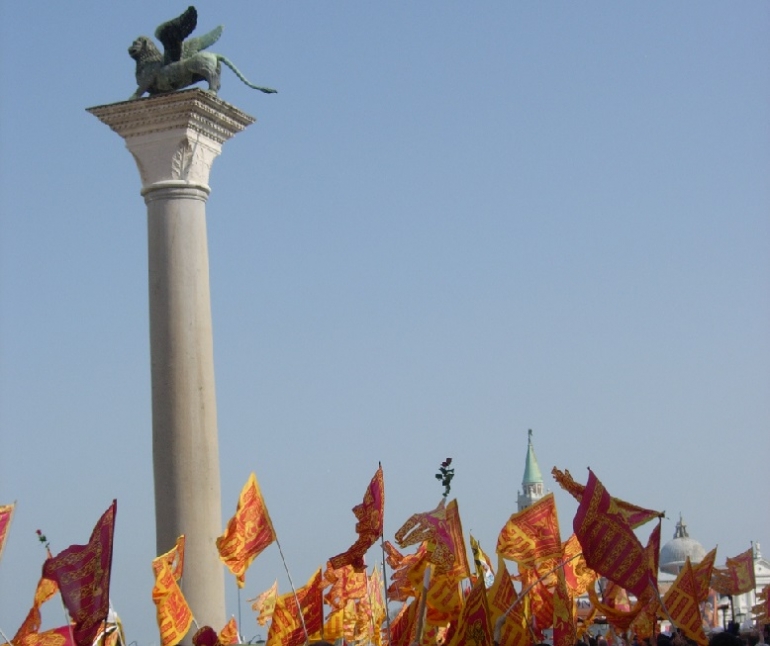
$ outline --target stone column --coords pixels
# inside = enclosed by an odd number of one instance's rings
[[[224,572],[214,541],[222,532],[221,503],[205,204],[210,190],[208,183],[210,168],[223,143],[255,120],[206,91],[195,89],[88,109],[124,139],[138,166],[148,218],[149,278],[153,446],[157,554],[170,550],[179,535],[186,535],[185,563],[182,589],[198,623],[219,630],[225,625]]]

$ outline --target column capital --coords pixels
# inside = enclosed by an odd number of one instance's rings
[[[152,97],[87,108],[87,111],[98,118],[124,139],[137,164],[142,182],[142,195],[160,188],[175,187],[195,187],[209,193],[208,178],[214,158],[220,154],[223,143],[255,121],[253,117],[241,111],[209,92],[196,88]]]

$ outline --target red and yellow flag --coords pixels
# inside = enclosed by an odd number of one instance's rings
[[[424,542],[427,547],[429,561],[435,566],[437,571],[447,572],[459,566],[467,571],[467,558],[465,554],[464,542],[459,545],[455,543],[459,517],[454,499],[448,508],[443,497],[438,506],[432,511],[413,514],[395,534],[395,540],[401,548]]]
[[[490,618],[493,628],[493,635],[499,631],[499,646],[526,646],[530,640],[524,616],[524,604],[513,607],[517,599],[517,595],[502,555],[498,555],[498,565],[493,584],[487,591],[488,606],[490,613]],[[507,613],[502,621],[501,618]]]
[[[416,598],[422,586],[423,575],[428,563],[427,548],[425,544],[421,545],[415,553],[404,556],[387,540],[383,545],[387,563],[393,570],[391,577],[391,583],[388,588],[388,597],[394,601],[405,601],[411,596]]]
[[[490,623],[490,615],[487,600],[486,589],[483,579],[478,579],[467,598],[456,629],[449,646],[494,646],[492,627]]]
[[[363,556],[382,534],[383,530],[384,508],[384,487],[382,466],[380,466],[368,486],[361,504],[356,506],[352,510],[358,521],[355,530],[359,536],[355,543],[345,552],[332,557],[329,561],[333,569],[338,569],[346,565],[350,565],[358,572],[364,572],[366,568]]]
[[[290,593],[277,598],[273,613],[272,622],[268,633],[267,646],[298,646],[306,641],[309,636],[321,630],[323,622],[322,591],[322,582],[321,569],[319,568],[303,587],[296,590],[296,594]]]
[[[28,635],[22,640],[18,642],[14,641],[14,646],[75,646],[72,640],[72,631],[70,626],[66,625],[39,633],[33,633]]]
[[[179,581],[183,575],[184,561],[185,535],[180,535],[173,548],[164,554],[152,560],[152,570],[156,576],[160,569],[162,562],[166,562],[170,568],[175,580]]]
[[[71,545],[56,556],[46,559],[43,568],[43,576],[52,580],[58,584],[63,601],[74,622],[73,635],[77,646],[91,646],[102,622],[106,620],[109,610],[109,589],[112,558],[116,501],[114,501],[97,522],[87,545]]]
[[[179,586],[171,564],[163,556],[153,560],[153,568],[155,576],[155,582],[152,592],[152,599],[156,606],[156,618],[159,631],[161,646],[175,646],[184,638],[193,622],[193,615],[187,603]]]
[[[701,602],[706,600],[709,594],[709,590],[711,586],[712,573],[716,556],[717,549],[713,548],[698,564],[692,566],[694,579],[698,588],[697,597]]]
[[[563,568],[557,569],[557,584],[554,590],[553,597],[553,646],[574,646],[577,640],[576,629],[576,620],[574,602],[572,597],[568,589]]]
[[[367,595],[367,576],[365,571],[358,572],[352,565],[346,565],[337,569],[331,567],[330,561],[324,574],[324,582],[332,585],[324,596],[324,600],[334,609],[344,608],[349,599],[360,599]]]
[[[412,641],[412,637],[415,631],[417,620],[418,599],[413,599],[409,604],[404,603],[396,617],[391,624],[390,637],[390,646],[409,646]]]
[[[521,566],[531,568],[542,561],[561,557],[562,551],[556,507],[553,493],[549,493],[529,507],[520,512],[513,514],[502,529],[498,538],[496,551],[507,559],[515,561]]]
[[[754,569],[753,547],[736,557],[726,558],[726,568],[714,568],[712,578],[712,587],[722,595],[738,595],[755,589],[756,585]]]
[[[10,529],[11,522],[13,517],[13,513],[15,509],[15,503],[4,505],[0,505],[0,558],[2,558],[4,548]]]
[[[219,633],[218,636],[218,644],[224,646],[241,643],[236,620],[234,616],[231,616],[231,618]]]
[[[702,617],[700,611],[699,586],[695,579],[689,557],[676,579],[662,599],[669,615],[675,624],[686,636],[701,646],[707,646],[708,640],[704,632],[702,624]]]
[[[216,539],[216,545],[221,559],[235,576],[239,588],[245,586],[245,572],[257,556],[277,538],[254,473],[252,473],[241,492],[235,514],[230,520],[223,535]]]
[[[267,621],[271,619],[276,602],[278,586],[277,579],[269,589],[262,593],[257,598],[246,600],[252,603],[252,609],[258,613],[257,622],[260,626],[264,626]]]
[[[596,572],[589,568],[582,553],[582,548],[574,533],[562,545],[564,567],[563,568],[565,581],[570,594],[575,598],[585,593],[590,586],[591,588],[598,577]]]
[[[660,512],[640,507],[617,498],[613,498],[616,507],[620,514],[622,514],[632,529],[636,528],[655,518],[662,518],[664,514]],[[569,493],[580,503],[586,487],[576,482],[572,477],[568,470],[561,471],[554,466],[551,472],[555,480],[563,489]]]
[[[573,529],[583,549],[583,554],[588,566],[597,572],[640,597],[643,592],[651,583],[651,571],[648,554],[633,532],[624,515],[618,509],[612,498],[593,472],[589,470],[589,478],[573,523]]]

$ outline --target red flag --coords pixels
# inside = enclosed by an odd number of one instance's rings
[[[277,539],[254,472],[241,491],[235,515],[231,518],[223,535],[216,539],[216,545],[221,559],[235,576],[238,587],[242,588],[245,584],[245,573],[252,562],[266,547]]]
[[[556,558],[561,559],[562,549],[556,507],[553,493],[549,493],[529,507],[511,516],[499,534],[496,551],[507,559],[516,561],[519,565],[530,568],[543,561]]]
[[[334,570],[339,569],[346,565],[352,565],[356,572],[363,572],[366,568],[363,556],[382,534],[383,530],[384,504],[384,488],[382,467],[380,466],[368,486],[361,504],[356,506],[352,510],[358,520],[355,529],[359,536],[356,541],[347,551],[330,558],[329,563]]]
[[[102,622],[106,620],[109,610],[109,592],[116,504],[115,500],[98,521],[87,545],[72,545],[55,556],[46,560],[43,566],[43,576],[55,581],[58,585],[65,605],[74,622],[73,633],[77,646],[91,646]]]
[[[589,470],[589,478],[577,512],[573,522],[573,529],[583,549],[583,553],[588,566],[603,576],[632,592],[639,597],[651,582],[650,556],[634,534],[625,517],[617,508],[612,498],[593,472]]]
[[[298,646],[306,641],[306,630],[308,636],[321,630],[323,622],[322,579],[320,567],[303,588],[297,589],[296,594],[292,593],[277,598],[267,641],[271,646]]]

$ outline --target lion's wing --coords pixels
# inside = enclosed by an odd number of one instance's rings
[[[221,25],[205,34],[195,38],[191,38],[185,41],[183,41],[181,58],[187,58],[211,46],[218,40],[221,35],[224,27]]]
[[[189,6],[187,10],[177,17],[161,24],[155,31],[155,35],[164,46],[164,64],[175,62],[181,59],[183,50],[183,42],[194,30],[197,24],[197,12],[194,6]]]

